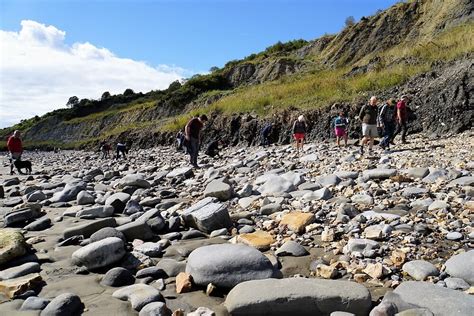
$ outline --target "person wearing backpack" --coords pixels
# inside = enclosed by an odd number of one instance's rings
[[[300,115],[296,121],[294,122],[292,130],[293,132],[293,136],[295,140],[297,153],[299,153],[300,148],[302,150],[307,127],[306,128],[306,124],[305,119],[303,115]]]
[[[395,100],[391,98],[381,107],[378,118],[378,125],[383,128],[383,138],[381,142],[380,141],[380,146],[385,150],[390,150],[390,143],[394,133],[395,129],[395,125],[397,110],[395,106]]]
[[[362,133],[363,137],[360,148],[360,154],[362,155],[364,152],[364,147],[368,142],[369,150],[369,155],[371,152],[373,147],[374,139],[378,134],[377,125],[378,108],[377,103],[377,98],[374,96],[372,96],[369,101],[369,103],[363,106],[359,114],[359,118],[362,122]]]
[[[332,124],[335,131],[336,138],[336,142],[337,146],[340,146],[340,142],[341,138],[344,138],[344,143],[347,148],[348,136],[347,130],[349,125],[349,121],[347,117],[345,117],[344,111],[340,110],[339,115],[333,120],[333,124]]]
[[[408,114],[407,107],[408,98],[406,95],[402,95],[396,106],[397,110],[396,119],[397,126],[396,124],[396,129],[391,140],[393,141],[397,135],[401,132],[402,143],[405,144],[407,143],[406,139],[407,129]]]

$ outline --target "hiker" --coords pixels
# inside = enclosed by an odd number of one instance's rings
[[[217,156],[221,157],[220,156],[219,150],[220,151],[219,145],[222,145],[222,141],[220,140],[214,140],[209,143],[205,152],[205,154],[213,158]]]
[[[100,149],[102,153],[101,159],[104,159],[109,157],[110,145],[106,142],[105,141],[101,143]]]
[[[122,154],[124,159],[126,159],[126,153],[128,152],[126,144],[121,142],[118,142],[116,148],[116,159],[118,159],[120,158],[120,154]]]
[[[302,151],[306,130],[306,124],[305,119],[303,115],[300,115],[296,121],[294,122],[292,130],[293,130],[293,136],[295,140],[297,153],[299,153],[300,148]]]
[[[270,141],[269,137],[273,127],[271,122],[267,122],[263,127],[261,131],[261,145],[265,147],[270,145]]]
[[[401,135],[402,143],[405,144],[407,143],[406,139],[407,129],[407,121],[408,117],[407,112],[407,106],[408,98],[406,95],[402,95],[396,106],[397,110],[396,117],[396,128],[391,140],[392,140],[392,144],[396,136],[401,132]]]
[[[10,165],[10,175],[14,174],[13,168],[14,170],[14,162],[18,160],[21,160],[21,158],[23,151],[23,147],[20,132],[21,131],[15,130],[13,134],[8,138],[7,143],[7,147],[10,154],[10,159],[9,157]]]
[[[391,97],[381,108],[379,112],[378,119],[378,125],[383,128],[383,138],[380,143],[380,146],[385,150],[390,150],[390,143],[392,139],[395,129],[396,113],[395,100]]]
[[[369,153],[371,153],[373,147],[374,139],[378,134],[377,125],[377,113],[378,115],[377,98],[374,96],[372,96],[369,101],[369,104],[364,105],[361,109],[359,114],[359,118],[362,122],[362,133],[363,137],[360,148],[360,154],[364,154],[364,145],[369,144]]]
[[[339,116],[336,117],[333,122],[333,126],[335,131],[336,138],[336,142],[337,146],[340,146],[340,141],[343,137],[345,146],[347,147],[348,137],[348,133],[349,121],[347,117],[345,117],[344,111],[341,110],[339,113]]]
[[[190,156],[190,162],[193,167],[198,168],[197,159],[199,150],[199,146],[201,141],[201,132],[204,126],[208,119],[206,115],[202,115],[199,117],[194,117],[186,124],[185,129],[185,137],[187,144],[187,150]]]
[[[179,151],[183,150],[184,147],[185,149],[185,141],[184,143],[185,138],[184,134],[182,130],[179,130],[176,136],[176,150]]]

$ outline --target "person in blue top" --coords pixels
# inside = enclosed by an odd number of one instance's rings
[[[336,139],[337,146],[340,146],[340,141],[343,137],[345,146],[347,147],[348,139],[348,131],[349,121],[347,117],[345,117],[344,111],[340,111],[338,116],[333,120],[333,127],[335,131]]]

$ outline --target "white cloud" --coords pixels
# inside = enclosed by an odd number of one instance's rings
[[[90,43],[75,43],[69,46],[64,43],[66,33],[53,26],[49,26],[30,20],[25,20],[21,22],[22,29],[18,32],[11,32],[0,30],[0,127],[8,126],[16,123],[23,119],[42,114],[55,109],[64,107],[69,97],[75,95],[80,98],[89,98],[98,99],[105,90],[113,94],[123,93],[125,89],[130,88],[137,92],[145,92],[158,89],[164,89],[172,82],[192,73],[181,68],[164,65],[153,67],[144,62],[115,56],[112,52],[105,48],[99,48]]]

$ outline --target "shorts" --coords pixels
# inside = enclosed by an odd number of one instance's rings
[[[21,157],[22,153],[20,152],[11,152],[10,155],[10,159],[13,160],[17,160],[21,159]]]
[[[346,134],[346,129],[343,127],[335,127],[335,135],[338,137],[344,137]]]
[[[294,133],[293,135],[294,139],[298,141],[299,140],[303,140],[305,138],[305,134],[303,133]]]
[[[376,137],[378,136],[378,132],[377,127],[376,125],[372,125],[363,123],[362,126],[362,134],[363,136]]]

